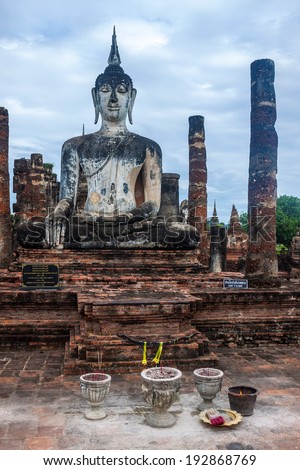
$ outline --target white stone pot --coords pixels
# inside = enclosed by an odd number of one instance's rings
[[[175,401],[178,400],[182,374],[180,370],[169,367],[156,367],[152,368],[146,369],[141,372],[142,381],[143,379],[142,389],[146,402],[153,407],[153,411],[146,415],[146,421],[150,426],[160,428],[170,427],[176,423],[176,419],[168,410]]]
[[[111,380],[111,376],[106,373],[90,373],[84,374],[80,376],[80,384],[81,392],[84,398],[86,398],[91,408],[84,414],[85,418],[93,420],[102,419],[107,415],[101,406],[102,403],[109,391]]]
[[[222,382],[224,373],[221,370],[212,368],[200,368],[193,371],[194,379],[195,384],[198,392],[203,400],[198,406],[198,410],[203,410],[209,408],[213,408],[214,406],[213,400],[222,387]]]

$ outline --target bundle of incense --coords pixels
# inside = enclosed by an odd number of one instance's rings
[[[219,426],[224,424],[225,422],[224,418],[221,415],[216,409],[208,409],[206,412],[211,424],[215,426]]]

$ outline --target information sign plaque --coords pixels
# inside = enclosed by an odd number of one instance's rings
[[[59,288],[59,266],[55,264],[22,264],[22,288],[27,289],[55,289]]]
[[[226,288],[230,288],[247,289],[248,287],[248,280],[246,279],[224,279],[223,282],[223,287]]]

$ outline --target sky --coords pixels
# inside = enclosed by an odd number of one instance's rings
[[[0,0],[0,104],[9,111],[10,135],[9,148],[11,180],[13,173],[13,161],[18,158],[30,158],[31,153],[42,153],[45,162],[52,163],[59,180],[61,147],[65,140],[81,134],[83,126],[86,134],[97,131],[100,125],[94,125],[94,111],[91,94],[96,78],[106,67],[111,44],[112,31],[115,24],[118,45],[124,71],[132,78],[137,95],[133,112],[133,125],[128,124],[129,130],[152,139],[160,145],[163,155],[163,171],[180,174],[180,201],[187,198],[188,190],[189,153],[188,142],[188,116],[203,115],[205,125],[208,180],[208,216],[212,214],[215,199],[220,221],[228,223],[233,203],[239,212],[247,211],[248,174],[250,135],[250,65],[254,60],[268,58],[275,62],[275,88],[277,107],[277,120],[275,126],[278,136],[278,195],[286,194],[300,197],[299,177],[300,173],[300,108],[299,104],[300,84],[300,0],[147,0],[116,0],[109,2],[101,0],[13,0]]]

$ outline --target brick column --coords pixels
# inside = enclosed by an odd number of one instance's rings
[[[10,185],[9,180],[8,157],[9,130],[8,117],[8,111],[4,108],[0,106],[0,267],[3,268],[7,267],[12,258],[12,233],[10,217]]]
[[[196,115],[189,117],[189,181],[188,204],[188,220],[189,224],[197,228],[200,236],[200,244],[198,249],[199,253],[199,262],[207,266],[209,261],[208,239],[207,228],[207,177],[206,154],[205,140],[204,117]]]
[[[276,102],[274,86],[274,62],[269,59],[255,60],[251,65],[251,131],[250,150],[248,196],[249,239],[246,263],[246,276],[252,279],[252,285],[278,285],[277,273],[278,269],[276,250],[276,217],[277,183],[276,179],[277,167],[277,154],[278,140],[274,125],[276,121]]]

